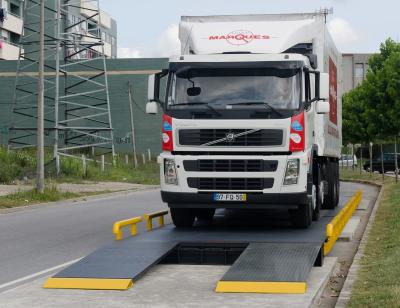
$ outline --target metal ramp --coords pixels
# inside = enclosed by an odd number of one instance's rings
[[[251,243],[217,284],[216,292],[255,293],[284,293],[301,294],[306,292],[308,275],[318,257],[322,246],[305,244],[287,244],[265,243]]]
[[[178,244],[173,242],[161,243],[148,243],[144,242],[136,245],[130,241],[123,241],[117,245],[111,245],[98,250],[84,258],[80,261],[57,274],[52,278],[48,280],[44,286],[46,288],[79,289],[125,290],[131,287],[135,281],[145,273],[150,268],[159,262],[162,257],[173,249]]]
[[[297,264],[302,267],[303,275],[299,276],[297,270],[292,272],[293,279],[289,272],[281,277],[289,282],[297,281],[299,277],[304,277],[303,286],[313,264],[322,265],[322,250],[325,239],[325,226],[328,219],[322,219],[320,223],[313,224],[311,228],[303,230],[296,230],[284,228],[267,230],[257,228],[244,230],[238,229],[234,226],[221,228],[209,226],[198,226],[192,229],[182,230],[176,229],[172,225],[136,236],[117,241],[99,249],[81,260],[58,273],[47,281],[43,287],[47,288],[125,290],[129,288],[147,271],[157,264],[216,264],[233,265],[224,278],[235,277],[233,281],[244,281],[245,277],[256,276],[251,270],[252,265],[264,272],[266,281],[273,281],[279,276],[267,274],[283,269],[288,264]],[[218,287],[216,292],[227,292],[226,282],[224,288]],[[301,255],[302,260],[298,260],[299,250],[303,251]],[[280,257],[275,253],[284,253],[284,258]],[[270,266],[273,259],[276,264],[274,268]],[[242,279],[239,273],[248,273]],[[273,293],[271,287],[267,293]],[[286,263],[277,264],[284,260]]]
[[[47,280],[43,288],[80,289],[124,290],[130,288],[143,274],[157,264],[216,264],[233,265],[221,279],[217,285],[216,292],[277,293],[288,293],[297,294],[306,292],[308,275],[313,266],[322,266],[324,255],[328,254],[345,224],[361,201],[361,192],[358,192],[343,205],[334,211],[330,212],[306,229],[295,229],[286,227],[261,228],[253,222],[244,223],[240,227],[234,219],[224,224],[219,222],[209,225],[198,225],[189,229],[177,229],[171,225],[115,242],[101,248]],[[337,215],[332,219],[332,212]]]

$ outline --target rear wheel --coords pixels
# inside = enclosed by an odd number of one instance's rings
[[[192,227],[195,219],[195,212],[193,209],[187,208],[170,208],[171,217],[174,224],[177,228],[185,228]]]
[[[336,187],[335,194],[335,207],[338,206],[339,202],[340,192],[340,188],[339,171],[339,167],[338,162],[334,162],[333,164],[334,168],[335,180]]]
[[[323,203],[322,208],[327,209],[334,209],[337,204],[337,175],[335,171],[335,163],[333,162],[328,161],[326,167],[326,179],[328,183],[328,191],[324,198],[324,202]]]
[[[198,220],[208,221],[212,221],[215,213],[215,209],[213,208],[203,208],[199,209],[196,209],[196,214],[195,214]]]
[[[313,210],[312,207],[312,202],[308,202],[308,204],[303,204],[299,205],[298,209],[289,211],[291,223],[297,228],[305,228],[309,227],[312,221]]]

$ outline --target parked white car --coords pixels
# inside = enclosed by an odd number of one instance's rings
[[[339,166],[350,167],[352,167],[354,165],[356,168],[357,164],[357,158],[354,154],[353,156],[350,154],[343,154],[340,158],[339,162]]]

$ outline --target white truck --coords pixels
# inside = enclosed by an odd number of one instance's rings
[[[321,208],[331,209],[338,205],[339,193],[338,161],[341,149],[341,58],[326,27],[326,15],[322,13],[298,14],[215,16],[182,17],[180,27],[181,55],[170,57],[169,67],[154,75],[149,75],[147,113],[154,114],[162,107],[162,152],[159,157],[161,180],[161,196],[170,208],[172,219],[176,227],[191,227],[196,219],[212,220],[216,209],[264,209],[277,208],[289,210],[292,224],[300,228],[305,228],[319,218]]]

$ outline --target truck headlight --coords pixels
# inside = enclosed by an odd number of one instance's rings
[[[175,161],[172,159],[165,159],[164,162],[164,171],[165,183],[167,184],[174,185],[178,185],[178,178],[176,170]]]
[[[284,181],[284,185],[290,185],[297,184],[298,180],[299,170],[299,159],[289,159],[287,162],[287,164]]]

